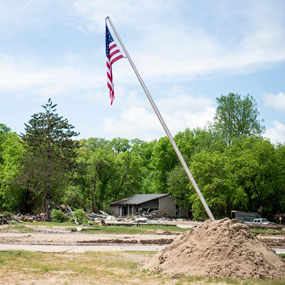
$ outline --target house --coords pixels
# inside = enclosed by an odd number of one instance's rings
[[[133,196],[110,203],[110,211],[112,215],[118,216],[141,215],[143,211],[150,212],[148,211],[158,210],[161,215],[168,215],[169,217],[173,217],[178,216],[179,213],[177,212],[178,208],[175,204],[175,202],[171,194],[165,193],[167,194],[136,194]]]

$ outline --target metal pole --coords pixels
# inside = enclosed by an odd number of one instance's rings
[[[172,136],[159,111],[154,102],[148,90],[137,69],[127,51],[116,30],[110,18],[106,17],[106,21],[108,20],[116,36],[119,41],[122,48],[132,67],[145,93],[162,126],[166,133],[184,169],[193,186],[201,201],[210,219],[216,220],[215,219],[204,198],[189,169]]]

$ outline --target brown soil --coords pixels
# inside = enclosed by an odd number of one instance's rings
[[[185,275],[211,277],[252,278],[276,278],[285,279],[285,266],[281,259],[263,242],[249,232],[246,225],[239,223],[235,223],[228,219],[224,219],[216,221],[207,221],[197,227],[182,235],[177,237],[173,243],[154,256],[148,261],[142,265],[142,269],[154,270],[166,275],[176,276]]]
[[[72,246],[76,245],[109,244],[139,244],[143,245],[148,244],[156,244],[160,245],[169,244],[175,239],[176,235],[140,235],[106,234],[91,234],[77,233],[57,234],[47,233],[49,234],[37,233],[0,233],[0,244],[19,244],[42,245],[68,245]]]
[[[285,236],[283,235],[271,235],[258,234],[257,237],[260,240],[264,242],[269,246],[275,247],[282,246],[280,247],[285,247]]]

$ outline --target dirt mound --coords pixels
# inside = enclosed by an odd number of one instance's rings
[[[148,261],[142,265],[142,269],[154,270],[163,274],[175,276],[184,275],[212,277],[253,278],[276,278],[285,279],[285,265],[279,256],[265,244],[248,231],[248,227],[240,223],[235,223],[229,219],[224,219],[215,221],[210,220],[205,222],[200,226],[191,230],[183,235],[176,238],[173,243],[154,256]]]

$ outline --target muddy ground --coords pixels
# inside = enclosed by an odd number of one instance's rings
[[[98,255],[102,251],[106,252],[99,259],[101,263],[106,253],[109,261],[110,257],[108,252],[121,251],[117,254],[128,254],[128,251],[160,251],[181,234],[180,232],[171,233],[167,231],[157,231],[157,234],[152,235],[146,234],[142,235],[126,234],[89,234],[78,231],[74,232],[67,228],[61,227],[54,227],[26,225],[24,227],[31,227],[34,232],[28,233],[22,233],[9,229],[9,226],[0,226],[0,251],[21,250],[36,251],[38,255],[42,252],[51,252],[46,254],[57,254],[60,267],[67,260],[71,258],[77,258],[86,259],[90,257],[80,252],[91,252]],[[74,270],[62,270],[63,274],[59,271],[50,271],[46,272],[49,268],[40,269],[40,273],[35,269],[28,270],[25,264],[24,273],[14,272],[4,272],[0,273],[0,284],[67,284],[102,284],[103,279],[106,284],[133,284],[141,282],[141,278],[148,284],[177,284],[178,281],[174,279],[166,279],[154,281],[152,276],[141,276],[135,271],[137,275],[124,273],[119,267],[111,269],[116,271],[117,275],[112,274],[108,275],[106,269],[100,280],[95,280],[91,277],[78,271]],[[258,238],[263,240],[272,248],[285,253],[285,235],[260,235],[259,233]],[[148,259],[148,256],[135,254],[129,258],[124,258],[125,261],[133,261],[134,258],[139,258],[138,261],[142,262]],[[81,264],[84,270],[92,265],[99,258],[96,258]],[[123,282],[115,279],[122,275],[124,278],[134,278],[129,282]],[[190,284],[213,284],[208,282],[198,281]],[[100,264],[93,268],[95,272],[100,266]],[[222,282],[218,283],[214,282],[214,284],[227,284]],[[183,226],[188,226],[185,222]],[[45,259],[50,256],[44,256]]]
[[[157,231],[156,235],[144,234],[145,235],[140,234],[136,235],[132,234],[90,234],[79,232],[73,232],[69,229],[62,227],[34,226],[33,225],[25,226],[31,228],[35,231],[30,233],[11,232],[11,229],[8,230],[8,226],[2,224],[0,235],[0,250],[13,249],[13,244],[15,249],[22,249],[33,250],[33,245],[35,251],[61,251],[68,250],[68,247],[72,247],[71,251],[75,251],[75,247],[81,247],[77,251],[96,250],[131,250],[132,248],[135,250],[153,250],[157,251],[162,249],[165,246],[173,242],[176,237],[181,233],[177,232]],[[268,245],[273,248],[277,248],[283,252],[285,252],[285,235],[271,235],[257,234],[258,238],[264,241]],[[6,228],[9,232],[3,232]],[[187,224],[190,226],[196,224]]]

